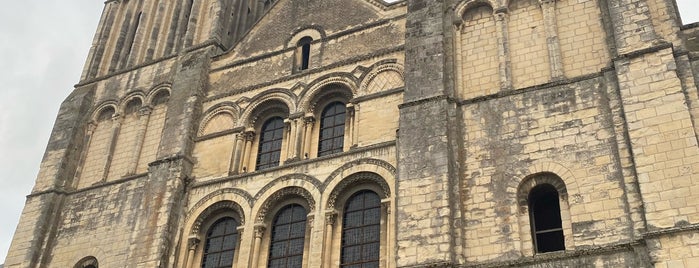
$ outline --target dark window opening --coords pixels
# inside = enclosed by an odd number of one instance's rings
[[[239,238],[237,229],[239,225],[237,221],[229,216],[224,218],[220,219],[208,230],[204,247],[204,252],[201,267],[204,268],[216,268],[231,267],[233,263],[235,253]]]
[[[551,185],[546,184],[535,187],[529,194],[529,207],[532,229],[532,235],[537,253],[541,253],[565,250],[564,239],[560,209],[559,196],[558,191]]]
[[[372,191],[364,190],[355,194],[347,201],[343,215],[342,232],[341,267],[379,267],[380,251],[380,231],[381,209],[381,201],[379,196]]]
[[[163,90],[159,92],[158,92],[153,99],[153,105],[156,106],[161,104],[165,104],[169,99],[170,95],[168,91],[164,90]]]
[[[346,110],[345,104],[338,102],[333,102],[325,107],[321,115],[320,132],[318,147],[318,156],[322,156],[342,152],[343,150],[345,126]]]
[[[302,267],[307,214],[306,210],[301,206],[297,204],[292,204],[281,209],[274,218],[272,227],[268,261],[268,267],[273,268],[298,268]]]
[[[309,68],[310,64],[310,58],[311,42],[313,41],[311,37],[303,37],[298,41],[297,46],[297,70],[305,70]]]
[[[115,114],[115,110],[111,107],[107,107],[103,109],[98,116],[97,120],[100,121],[98,122],[105,121],[111,119],[114,115]]]
[[[259,140],[259,144],[256,165],[256,170],[260,170],[272,167],[278,166],[280,161],[282,143],[283,139],[284,125],[283,119],[279,117],[275,117],[266,121],[262,127]]]
[[[128,102],[125,109],[125,113],[128,114],[132,114],[138,112],[139,109],[141,108],[142,104],[141,100],[138,98],[134,98]]]

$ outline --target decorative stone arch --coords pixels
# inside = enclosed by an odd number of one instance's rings
[[[326,34],[322,26],[315,24],[310,24],[312,25],[302,26],[294,29],[290,36],[285,43],[285,48],[291,48],[295,47],[299,40],[305,37],[309,37],[313,39],[313,41],[321,40],[326,38]]]
[[[245,224],[245,216],[244,212],[242,208],[238,203],[231,201],[220,201],[209,206],[205,209],[197,216],[192,225],[190,231],[190,235],[195,236],[202,232],[201,227],[204,222],[211,219],[217,215],[224,211],[231,211],[237,214],[239,218],[241,227]]]
[[[312,82],[299,96],[300,101],[298,107],[298,112],[312,113],[321,97],[328,96],[334,94],[343,98],[346,98],[348,101],[352,99],[357,92],[355,79],[348,74],[342,73],[335,73],[326,75]],[[324,92],[328,88],[333,89],[332,91]]]
[[[395,223],[395,216],[390,211],[395,208],[392,195],[394,189],[396,169],[390,164],[382,160],[374,159],[359,159],[346,164],[334,171],[326,180],[326,189],[331,189],[324,197],[326,201],[324,210],[325,214],[325,237],[329,239],[324,244],[325,250],[338,253],[325,255],[323,261],[327,266],[340,261],[340,254],[342,246],[342,231],[345,214],[345,204],[356,194],[368,190],[378,195],[381,199],[381,217],[380,234],[381,252],[380,257],[381,261],[390,260],[393,255],[392,250],[395,246],[394,242],[395,235],[392,227]]]
[[[333,189],[328,196],[328,200],[326,205],[326,209],[330,209],[339,210],[336,206],[337,205],[336,201],[337,201],[339,195],[345,193],[346,190],[354,186],[365,184],[369,184],[380,187],[381,191],[374,191],[383,199],[391,197],[391,188],[384,178],[377,174],[372,172],[359,172],[350,175],[347,177],[342,179]]]
[[[87,256],[89,257],[85,257],[78,261],[74,266],[74,268],[86,268],[91,267],[98,268],[99,266],[98,259],[93,256]]]
[[[360,172],[372,172],[377,174],[383,178],[389,178],[394,179],[396,175],[396,168],[391,164],[383,160],[371,158],[364,158],[348,162],[335,170],[324,180],[323,189],[327,189],[333,187],[348,175]]]
[[[304,174],[298,173],[293,174],[289,174],[275,179],[265,185],[255,196],[252,200],[260,200],[264,194],[268,192],[279,185],[283,185],[287,186],[294,185],[298,185],[295,183],[302,182],[307,183],[311,185],[315,189],[319,192],[323,190],[323,186],[321,182],[314,177]]]
[[[171,88],[169,84],[162,84],[155,87],[150,90],[146,97],[146,103],[148,103],[148,105],[155,106],[157,101],[165,95],[163,94],[167,94],[168,99],[171,95]]]
[[[463,17],[468,10],[472,8],[484,5],[490,6],[489,7],[494,10],[498,10],[509,5],[508,0],[505,0],[502,7],[498,5],[498,3],[492,0],[461,0],[454,8],[454,15],[453,20],[456,25],[460,25],[463,21]]]
[[[359,87],[358,94],[363,95],[369,91],[369,87],[375,79],[378,76],[387,72],[395,72],[399,74],[401,79],[404,84],[404,70],[403,66],[395,61],[382,61],[374,64],[369,72],[362,77],[361,83]]]
[[[555,172],[549,171],[532,172],[523,178],[516,188],[516,197],[517,215],[519,223],[519,232],[520,237],[522,254],[526,256],[534,255],[536,250],[533,243],[531,220],[529,210],[529,194],[535,188],[542,185],[550,185],[557,191],[559,200],[561,221],[563,231],[565,250],[571,250],[575,248],[573,236],[572,225],[569,202],[569,189],[562,176]],[[557,164],[549,164],[549,167],[560,171],[562,167],[564,171],[568,170]]]
[[[136,90],[129,93],[124,97],[120,100],[118,105],[120,113],[126,113],[127,107],[128,109],[129,104],[136,100],[140,101],[142,107],[145,103],[146,95],[143,91],[139,90]]]
[[[517,203],[520,208],[525,208],[525,212],[528,205],[528,196],[532,189],[540,185],[548,184],[554,187],[557,191],[561,199],[567,200],[568,196],[568,192],[564,181],[557,175],[553,173],[549,172],[541,172],[539,173],[533,174],[526,177],[520,184],[518,188],[517,195]]]
[[[272,90],[259,94],[251,99],[250,103],[243,111],[238,122],[238,127],[254,128],[258,122],[259,119],[265,119],[273,115],[283,115],[282,118],[286,118],[293,110],[295,106],[295,98],[285,90],[278,89],[276,90]]]
[[[231,130],[238,124],[240,112],[238,105],[232,102],[224,102],[216,105],[210,108],[206,111],[204,116],[200,123],[198,130],[198,136],[202,136],[209,133],[205,133],[206,128],[211,121],[219,116],[230,116],[234,122],[230,126]]]
[[[241,215],[249,215],[251,206],[254,202],[254,198],[247,192],[241,189],[235,188],[223,188],[225,189],[220,189],[208,194],[195,203],[189,211],[185,221],[189,222],[191,218],[202,213],[205,208],[210,206],[218,202],[225,201],[229,201],[234,202],[238,204],[247,204],[247,206],[240,206],[242,213]]]
[[[513,177],[509,182],[508,189],[507,188],[508,193],[518,195],[520,189],[523,184],[535,174],[555,174],[561,181],[565,185],[566,195],[568,195],[569,190],[577,188],[577,183],[572,171],[567,167],[562,164],[548,161],[535,161],[527,167],[527,173],[520,176]]]
[[[259,225],[270,221],[269,215],[270,209],[275,207],[282,201],[289,198],[294,197],[299,197],[307,203],[300,205],[306,206],[309,211],[309,215],[315,211],[315,200],[312,195],[309,191],[301,187],[297,186],[290,186],[281,189],[273,193],[262,203],[257,211],[257,215],[255,218],[255,223]]]
[[[247,220],[250,214],[251,204],[253,203],[252,196],[245,191],[237,188],[223,188],[208,194],[195,203],[188,211],[185,220],[185,227],[181,235],[185,242],[181,244],[181,254],[179,256],[180,263],[187,264],[185,267],[194,267],[195,260],[201,259],[203,253],[202,240],[206,240],[206,233],[209,227],[218,220],[225,217],[232,217],[239,221],[239,231],[241,231]]]
[[[110,100],[108,101],[103,102],[97,106],[96,107],[92,112],[91,118],[92,122],[97,122],[101,121],[106,118],[105,117],[105,113],[111,113],[112,116],[117,115],[118,115],[119,107],[118,101]]]

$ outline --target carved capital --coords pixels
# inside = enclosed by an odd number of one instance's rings
[[[253,131],[247,131],[242,134],[243,138],[244,136],[245,141],[253,141],[255,137],[255,132]]]
[[[199,237],[195,236],[190,236],[188,239],[188,248],[191,250],[195,250],[201,241]]]
[[[153,109],[149,106],[143,106],[138,110],[139,114],[139,116],[145,116],[150,115]]]
[[[334,225],[336,221],[338,213],[334,210],[329,210],[331,211],[326,211],[325,216],[325,221],[326,225]]]
[[[257,223],[254,227],[254,234],[255,238],[262,238],[266,229],[266,227],[265,225],[261,223]]]

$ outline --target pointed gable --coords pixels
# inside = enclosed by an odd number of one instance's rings
[[[269,10],[234,48],[230,56],[237,58],[243,58],[262,53],[269,52],[286,48],[293,34],[303,29],[311,27],[318,29],[328,35],[374,21],[382,19],[382,10],[386,5],[374,0],[277,0]]]

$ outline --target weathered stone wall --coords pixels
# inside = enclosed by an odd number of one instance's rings
[[[467,102],[462,105],[465,148],[461,189],[465,197],[464,201],[465,240],[467,261],[482,262],[509,260],[532,255],[529,215],[520,209],[518,194],[520,183],[527,177],[544,172],[554,173],[563,180],[567,189],[567,195],[562,202],[567,202],[569,210],[560,212],[564,215],[564,234],[573,236],[566,245],[567,250],[583,249],[622,243],[630,239],[630,218],[618,216],[628,214],[624,189],[620,187],[623,179],[614,148],[615,138],[604,78],[599,76],[560,86],[537,88],[483,101]]]

